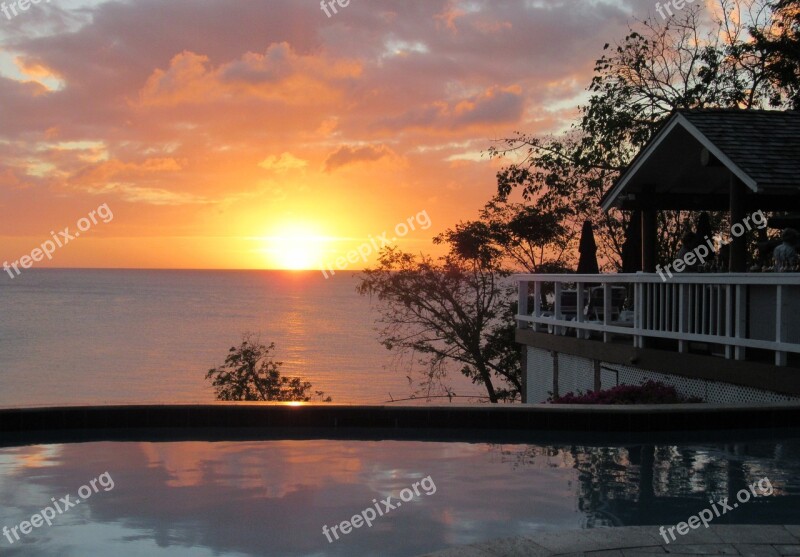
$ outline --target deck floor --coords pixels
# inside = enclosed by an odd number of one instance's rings
[[[567,531],[556,531],[517,537],[452,548],[431,554],[425,557],[547,557],[555,556],[586,557],[652,557],[656,555],[692,555],[775,556],[800,555],[800,525],[712,525],[708,529],[700,528],[682,536],[676,534],[676,539],[667,543],[660,534],[658,526],[643,526]]]

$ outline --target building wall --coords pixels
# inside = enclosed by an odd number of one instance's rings
[[[648,380],[658,381],[673,386],[682,395],[700,397],[710,403],[764,403],[798,401],[800,398],[736,385],[689,378],[641,369],[636,367],[600,361],[600,385],[603,390],[621,384],[638,385]],[[560,395],[570,392],[593,390],[595,385],[595,361],[589,358],[537,348],[528,346],[527,351],[527,402],[532,403],[545,402],[554,387],[554,371],[557,367],[558,390]]]

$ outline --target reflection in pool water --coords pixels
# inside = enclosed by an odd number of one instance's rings
[[[502,445],[392,441],[305,441],[124,443],[120,442],[30,446],[0,449],[0,527],[17,525],[48,504],[51,498],[74,492],[88,479],[108,470],[115,480],[115,488],[58,517],[52,527],[41,527],[12,545],[0,537],[0,552],[6,555],[68,556],[113,555],[163,555],[412,556],[456,545],[515,535],[532,535],[542,530],[678,523],[708,506],[708,499],[728,496],[766,476],[775,487],[774,495],[757,499],[717,519],[716,523],[800,523],[800,444],[799,440],[711,446],[651,446],[605,447]],[[321,528],[350,518],[378,500],[387,498],[429,475],[438,487],[434,495],[417,497],[373,523],[329,543]]]

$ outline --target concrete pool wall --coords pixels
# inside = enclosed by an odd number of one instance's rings
[[[615,441],[721,440],[732,437],[740,438],[743,431],[751,431],[756,438],[763,438],[769,430],[781,431],[781,436],[800,426],[800,404],[790,403],[732,406],[728,405],[696,404],[619,406],[557,405],[355,406],[326,404],[306,405],[255,403],[222,403],[205,405],[158,405],[90,406],[0,409],[0,445],[52,442],[132,439],[162,439],[268,437],[378,439],[497,439],[500,435],[529,440],[601,443]]]

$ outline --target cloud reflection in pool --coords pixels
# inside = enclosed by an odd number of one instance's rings
[[[711,494],[722,494],[753,477],[770,474],[777,494],[734,514],[733,522],[792,522],[785,516],[798,500],[797,478],[798,443],[768,444],[735,456],[724,448],[687,448],[665,447],[593,448],[388,441],[290,441],[130,443],[88,443],[0,449],[0,525],[14,526],[47,504],[51,498],[73,493],[84,483],[107,469],[115,479],[116,488],[59,517],[52,528],[39,528],[12,546],[0,537],[3,552],[9,555],[162,555],[411,556],[451,546],[507,536],[533,534],[541,530],[680,521],[705,504]],[[372,504],[430,474],[438,489],[433,496],[423,496],[329,545],[321,527],[346,520]]]

